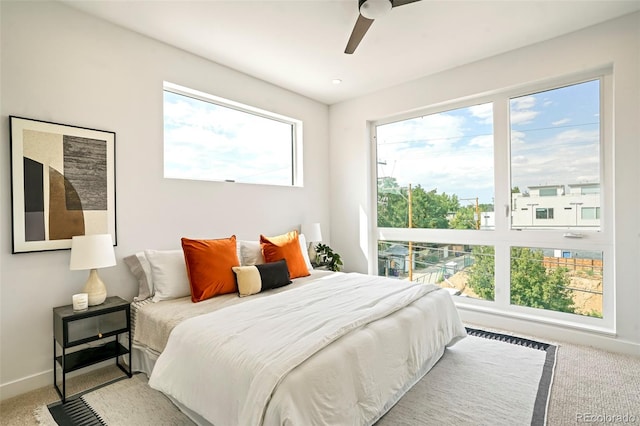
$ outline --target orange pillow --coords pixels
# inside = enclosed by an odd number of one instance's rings
[[[310,275],[306,263],[302,254],[298,238],[298,232],[295,230],[285,234],[273,237],[259,236],[265,262],[275,262],[285,258],[291,279]]]
[[[237,292],[236,280],[232,268],[239,265],[236,249],[236,237],[234,235],[226,239],[196,240],[184,238],[181,239],[191,291],[191,298],[193,302],[199,302],[218,295]]]

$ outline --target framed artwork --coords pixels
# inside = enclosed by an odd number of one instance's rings
[[[10,116],[12,201],[12,223],[13,253],[66,249],[71,248],[71,238],[77,235],[100,234],[111,234],[116,245],[115,182],[115,133],[18,117]]]

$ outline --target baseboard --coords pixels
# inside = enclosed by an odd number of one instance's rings
[[[6,383],[0,384],[0,401],[2,401],[17,396],[48,385],[52,386],[53,373],[51,370],[42,372]]]
[[[571,328],[540,323],[532,323],[525,320],[503,316],[498,317],[494,315],[482,312],[460,309],[459,313],[463,322],[486,328],[512,332],[535,337],[553,343],[560,343],[564,342],[572,344],[593,347],[601,350],[635,356],[640,356],[640,344],[611,336],[579,330]]]
[[[49,368],[49,370],[31,375],[6,383],[0,384],[0,401],[2,401],[44,387],[53,387],[53,370]],[[81,370],[76,371],[67,374],[67,379],[80,375],[88,373],[94,370],[102,368],[109,365],[113,365],[113,361],[104,361],[104,362],[87,367]]]

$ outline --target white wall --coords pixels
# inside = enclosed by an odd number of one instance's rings
[[[561,37],[338,104],[330,106],[330,141],[332,246],[343,256],[346,270],[368,272],[370,256],[368,241],[375,240],[369,215],[373,196],[370,186],[372,181],[371,150],[368,122],[425,107],[521,85],[560,77],[612,65],[614,84],[614,137],[616,288],[615,296],[617,336],[613,337],[507,318],[500,315],[461,311],[463,319],[490,326],[546,336],[640,355],[640,243],[638,208],[640,201],[639,145],[640,126],[640,14],[636,13]]]
[[[52,307],[71,303],[71,295],[81,288],[87,276],[85,271],[68,271],[69,250],[11,255],[10,171],[8,114],[116,132],[117,266],[99,271],[110,293],[131,300],[138,288],[121,258],[145,248],[180,248],[179,237],[220,238],[234,233],[241,239],[258,239],[260,232],[268,235],[287,231],[305,222],[321,222],[326,240],[329,235],[328,138],[328,107],[322,104],[166,45],[85,15],[57,2],[2,2],[0,6],[1,26],[0,211],[0,396],[4,398],[52,382]],[[304,124],[304,188],[273,187],[224,183],[163,180],[163,79],[168,81],[302,120]]]

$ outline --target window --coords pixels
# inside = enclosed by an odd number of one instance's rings
[[[603,264],[601,252],[525,247],[511,247],[510,273],[511,277],[510,290],[510,302],[515,305],[594,317],[598,318],[602,317],[602,282]]]
[[[593,194],[598,194],[600,193],[600,189],[599,185],[581,185],[580,188],[580,192],[582,195]]]
[[[378,202],[377,207],[378,227],[406,228],[469,229],[493,229],[493,204],[494,186],[493,163],[493,117],[492,104],[486,103],[393,122],[377,126],[377,186]]]
[[[164,94],[164,178],[238,182],[243,183],[278,185],[300,185],[302,180],[298,174],[299,144],[301,140],[302,123],[296,120],[165,82]]]
[[[552,208],[536,208],[536,219],[553,219],[553,215],[554,209]]]
[[[541,188],[539,191],[539,195],[542,196],[554,196],[558,195],[558,193],[557,188]]]
[[[582,207],[581,210],[581,219],[585,220],[589,220],[600,219],[600,208],[598,207]]]
[[[378,275],[410,280],[426,284],[434,284],[446,289],[453,295],[486,300],[494,300],[494,248],[490,246],[472,246],[463,244],[380,241],[378,245]]]
[[[536,207],[536,219],[555,219],[547,222],[546,226],[569,228],[579,227],[577,210],[553,216],[553,207],[560,208],[570,204],[575,206],[586,202],[599,204],[600,172],[600,79],[510,98],[511,160],[511,186],[519,190],[512,193],[513,201]],[[511,226],[515,229],[540,228],[526,214],[513,214]],[[597,227],[599,223],[591,223],[591,227]]]
[[[377,265],[371,267],[381,275],[440,285],[455,295],[457,304],[470,309],[495,309],[517,316],[549,322],[562,321],[586,326],[613,327],[612,276],[607,265],[613,265],[611,213],[612,204],[607,195],[612,185],[611,165],[604,166],[604,159],[611,159],[612,144],[603,142],[610,135],[603,132],[602,121],[612,117],[606,105],[611,105],[610,74],[574,82],[568,79],[555,84],[537,85],[528,90],[512,89],[465,104],[423,111],[374,123],[376,181],[377,249]]]

